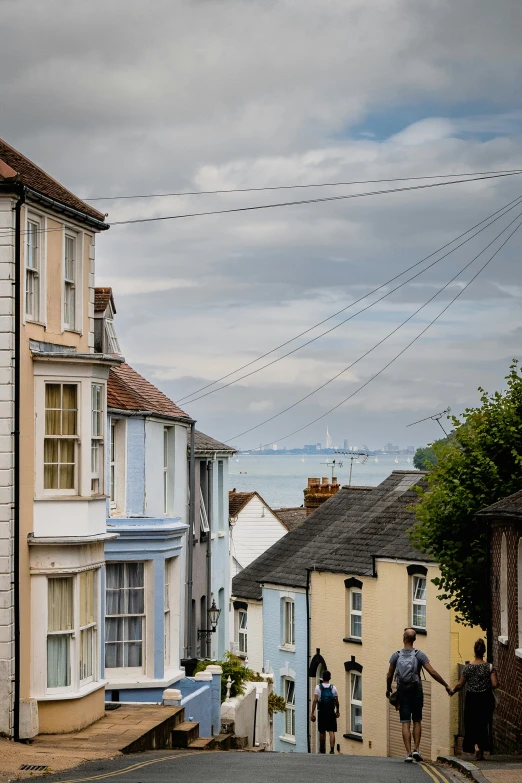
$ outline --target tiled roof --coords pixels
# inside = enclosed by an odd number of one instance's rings
[[[107,387],[107,403],[109,408],[120,410],[150,412],[166,416],[191,420],[189,416],[157,388],[126,363],[110,369]]]
[[[302,506],[300,507],[275,509],[274,511],[288,531],[293,530],[305,521],[307,514],[306,507]]]
[[[195,429],[195,452],[215,452],[231,454],[237,453],[235,449],[214,439],[211,437]]]
[[[236,517],[246,505],[256,494],[255,492],[237,492],[234,490],[229,492],[229,517]]]
[[[112,303],[112,308],[114,313],[116,313],[116,309],[115,306],[111,287],[96,287],[95,289],[94,312],[105,312],[109,304]]]
[[[233,579],[233,594],[239,598],[262,599],[261,583],[306,588],[307,568],[348,574],[373,575],[373,556],[379,556],[426,562],[432,562],[430,558],[413,549],[407,532],[415,522],[414,514],[409,508],[419,500],[413,485],[424,480],[424,474],[416,471],[394,471],[385,481],[368,492],[351,492],[349,487],[344,487],[316,510],[298,527],[283,537]]]
[[[26,185],[41,194],[55,200],[64,205],[72,208],[92,218],[101,221],[105,219],[104,214],[90,206],[77,197],[35,164],[0,138],[0,160],[17,174],[16,181]],[[14,179],[5,167],[0,167],[0,181]]]
[[[500,517],[522,517],[522,490],[521,490],[509,496],[508,496],[479,512],[477,516]]]

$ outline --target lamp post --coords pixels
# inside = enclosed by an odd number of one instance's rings
[[[204,629],[198,629],[198,639],[204,638],[208,639],[212,633],[213,633],[217,630],[217,626],[221,612],[221,609],[217,608],[214,598],[212,604],[207,613],[208,623],[211,627]]]

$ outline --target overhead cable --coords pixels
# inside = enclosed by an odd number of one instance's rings
[[[189,395],[176,401],[176,404],[182,404],[186,405],[223,390],[235,384],[244,379],[260,372],[267,368],[292,355],[328,334],[334,331],[355,318],[362,313],[367,311],[386,298],[418,277],[477,236],[480,233],[488,228],[495,222],[503,217],[510,211],[518,206],[522,198],[522,196],[518,196],[514,201],[498,212],[504,212],[493,219],[487,218],[484,220],[491,221],[459,244],[398,285],[386,292],[380,297],[369,304],[352,315],[336,324],[331,328],[312,338],[301,345],[263,365],[223,385],[197,396]],[[358,302],[372,294],[386,285],[386,282],[378,288],[361,298],[344,309],[348,309]],[[412,266],[417,266],[440,251],[439,249],[414,265]],[[445,247],[459,239],[458,238],[444,246]],[[248,363],[252,364],[260,360],[258,359]],[[403,271],[401,275],[397,275],[395,279],[405,273]],[[308,332],[317,327],[311,327]],[[473,231],[475,227],[467,232]],[[209,387],[215,384],[208,384]],[[272,353],[278,349],[273,349]],[[228,375],[236,373],[233,372]]]

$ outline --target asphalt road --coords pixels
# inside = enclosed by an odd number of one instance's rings
[[[291,753],[208,752],[159,751],[88,763],[67,773],[46,777],[45,781],[58,781],[70,783],[110,779],[127,783],[217,783],[240,781],[244,783],[273,783],[281,781],[285,783],[346,783],[350,781],[357,783],[447,783],[455,780],[455,776],[429,764],[407,764],[401,759],[360,757],[343,755],[325,756]]]

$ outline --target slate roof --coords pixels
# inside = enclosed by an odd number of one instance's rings
[[[231,454],[237,453],[235,449],[214,439],[198,430],[195,430],[195,452],[215,452]]]
[[[294,529],[303,523],[307,515],[306,507],[302,506],[300,507],[275,509],[274,512],[279,518],[285,527],[289,531]]]
[[[116,314],[116,310],[111,287],[96,287],[95,289],[94,311],[103,313],[111,302],[113,311]]]
[[[265,583],[306,588],[307,569],[363,575],[373,575],[374,556],[380,556],[432,563],[431,558],[416,551],[410,544],[407,531],[415,522],[413,512],[407,509],[418,501],[418,496],[413,486],[424,479],[425,473],[414,471],[396,471],[370,492],[354,492],[346,486],[318,508],[298,527],[283,537],[233,579],[233,596],[260,600],[262,596],[261,584]]]
[[[123,363],[110,369],[107,386],[107,403],[109,408],[134,412],[150,412],[179,419],[183,418],[191,421],[190,417],[163,393],[126,363]]]
[[[229,492],[229,517],[236,517],[246,505],[256,494],[255,492],[237,492],[234,490]]]
[[[521,490],[495,503],[479,512],[476,516],[497,517],[522,517],[522,490]]]
[[[43,195],[53,199],[62,204],[72,208],[90,217],[100,221],[105,221],[105,215],[84,202],[31,161],[0,138],[0,159],[5,165],[0,167],[0,182],[12,179],[25,185]]]

